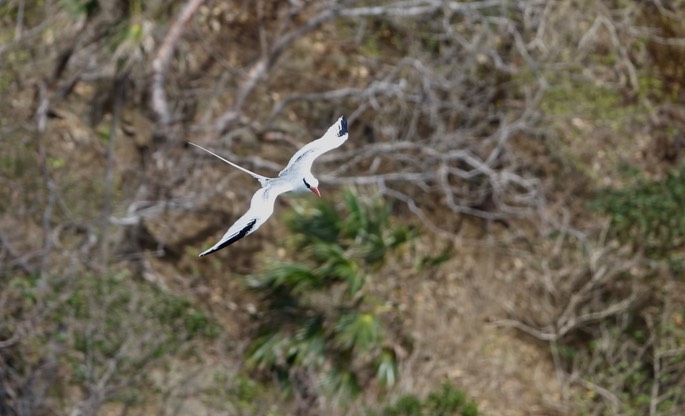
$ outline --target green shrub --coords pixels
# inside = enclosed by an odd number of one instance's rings
[[[54,357],[60,375],[59,382],[52,385],[46,397],[44,414],[64,414],[72,403],[64,399],[67,389],[89,391],[96,385],[103,389],[102,403],[115,401],[126,402],[127,408],[139,405],[159,394],[160,400],[163,393],[154,388],[155,383],[149,376],[153,371],[164,375],[166,364],[173,360],[194,355],[199,342],[215,338],[221,329],[208,314],[195,307],[189,300],[157,289],[122,272],[106,271],[99,275],[86,273],[67,277],[53,275],[44,280],[29,276],[16,276],[0,287],[6,298],[5,308],[0,311],[0,321],[27,325],[28,329],[17,344],[3,350],[3,358],[12,357],[12,371],[18,375],[40,370],[46,357]],[[25,385],[28,391],[33,387],[30,382]]]
[[[451,383],[446,382],[436,391],[432,392],[423,400],[418,399],[416,396],[411,394],[400,397],[395,403],[383,409],[382,416],[450,416],[454,415],[469,416],[478,416],[477,404],[468,401],[464,392],[455,388]]]
[[[642,181],[635,185],[624,189],[604,191],[593,203],[592,207],[608,214],[611,220],[612,232],[621,240],[632,245],[635,250],[643,249],[648,256],[661,260],[672,258],[673,252],[685,246],[685,217],[683,213],[685,209],[685,165],[679,169],[668,173],[664,179],[659,181]],[[674,260],[682,258],[678,255]],[[680,264],[674,261],[674,265]]]
[[[263,297],[266,308],[260,318],[260,324],[247,354],[247,364],[271,374],[281,381],[286,390],[293,387],[293,376],[299,369],[318,374],[318,387],[341,399],[351,398],[361,391],[360,374],[372,373],[383,385],[393,385],[397,380],[399,371],[393,349],[386,346],[386,333],[380,316],[383,310],[365,289],[366,283],[383,264],[390,255],[410,240],[413,234],[409,228],[392,224],[390,210],[382,199],[365,200],[352,191],[346,191],[344,205],[339,207],[325,200],[316,200],[310,212],[301,207],[288,217],[287,224],[295,236],[285,243],[295,261],[273,263],[260,274],[248,278],[248,286]]]

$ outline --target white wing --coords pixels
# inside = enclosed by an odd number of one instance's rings
[[[249,210],[231,226],[221,239],[213,246],[200,254],[201,257],[219,250],[230,245],[255,231],[272,215],[276,198],[282,191],[277,190],[270,186],[267,186],[260,189],[253,195]]]
[[[269,178],[255,173],[236,164],[232,162],[201,146],[192,142],[188,142],[188,143],[205,151],[218,158],[228,164],[250,175],[257,180],[263,185],[267,182]]]
[[[288,164],[279,174],[279,177],[287,176],[292,172],[306,172],[310,171],[314,160],[324,153],[340,146],[348,139],[348,129],[346,117],[342,116],[332,125],[322,137],[306,145],[293,155]]]

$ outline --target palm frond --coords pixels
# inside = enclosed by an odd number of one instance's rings
[[[286,223],[295,236],[284,244],[298,261],[274,263],[259,275],[249,277],[247,286],[264,296],[266,310],[260,317],[259,334],[248,351],[248,363],[254,367],[268,370],[287,387],[293,372],[300,368],[312,373],[328,369],[319,379],[321,386],[340,400],[347,400],[358,394],[360,389],[357,373],[364,366],[386,387],[396,383],[399,376],[397,360],[393,350],[381,347],[385,342],[381,322],[378,316],[368,312],[370,296],[365,290],[365,281],[381,268],[391,253],[413,238],[410,228],[392,224],[390,206],[382,198],[363,198],[353,190],[345,190],[343,205],[336,205],[326,200],[317,200],[308,207],[296,206],[297,214],[288,216]]]
[[[361,313],[353,311],[341,316],[335,328],[336,332],[336,341],[343,349],[352,349],[367,350],[376,345],[381,338],[381,330],[380,323],[376,317],[370,313]]]

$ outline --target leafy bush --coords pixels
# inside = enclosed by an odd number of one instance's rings
[[[387,407],[382,411],[382,416],[450,416],[454,415],[469,416],[478,416],[477,404],[468,401],[464,392],[455,388],[451,383],[445,382],[438,391],[432,392],[423,400],[418,399],[415,395],[406,395],[399,398],[394,404]]]
[[[53,414],[67,413],[81,406],[90,406],[94,412],[103,404],[109,402],[123,403],[126,408],[139,406],[156,395],[160,400],[164,393],[150,376],[153,372],[160,376],[166,374],[165,366],[171,359],[193,355],[198,342],[216,337],[220,328],[207,314],[196,307],[187,299],[158,290],[143,282],[134,280],[126,273],[107,271],[100,275],[84,274],[67,277],[51,276],[45,280],[32,276],[14,276],[0,287],[5,297],[4,307],[0,312],[0,321],[13,323],[14,327],[0,325],[0,336],[4,339],[21,330],[22,335],[17,343],[0,350],[0,363],[8,369],[1,381],[7,385],[21,385],[21,393],[15,402],[10,399],[9,408],[20,408],[25,397],[31,397],[31,407],[36,413]],[[72,399],[71,391],[81,391],[83,400],[77,405],[65,398]]]
[[[685,355],[682,350],[675,346],[682,346],[685,339],[685,331],[667,320],[660,323],[648,316],[649,312],[642,314],[648,317],[644,323],[634,312],[624,314],[616,319],[607,319],[599,328],[585,330],[592,338],[589,342],[567,347],[573,351],[573,355],[564,361],[580,376],[581,385],[588,390],[577,392],[577,400],[581,413],[635,415],[653,414],[666,415],[683,415],[683,399],[685,392],[682,382],[683,373],[682,361]],[[665,317],[671,314],[660,311]],[[653,312],[657,308],[652,306]]]
[[[381,268],[388,257],[411,239],[412,233],[409,228],[391,223],[389,207],[381,199],[365,200],[352,191],[346,191],[344,207],[338,207],[325,200],[317,200],[309,213],[297,208],[287,221],[288,226],[296,236],[286,243],[296,261],[274,263],[262,273],[248,279],[249,287],[263,296],[266,305],[259,328],[247,354],[248,364],[274,374],[288,388],[302,389],[300,378],[293,376],[303,370],[318,381],[317,386],[343,399],[353,397],[362,390],[360,375],[372,371],[381,383],[392,386],[399,378],[395,351],[387,346],[386,335],[380,317],[382,309],[365,289],[366,282]]]
[[[600,195],[593,204],[594,208],[601,210],[610,216],[613,231],[618,238],[633,245],[634,249],[644,249],[646,254],[652,258],[675,260],[673,255],[675,251],[685,246],[685,217],[682,212],[685,207],[685,165],[679,169],[668,173],[664,180],[656,181],[643,181],[627,189],[609,190]],[[677,266],[677,261],[671,261],[672,265]]]

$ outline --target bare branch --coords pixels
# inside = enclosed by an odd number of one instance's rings
[[[9,347],[13,345],[19,340],[19,336],[15,333],[8,339],[1,341],[0,342],[0,349]]]
[[[170,65],[174,50],[186,26],[198,8],[203,4],[205,0],[188,0],[182,9],[177,19],[172,25],[162,43],[152,64],[153,71],[151,85],[151,102],[152,108],[158,118],[160,123],[164,126],[168,125],[172,118],[169,107],[164,86],[168,69]]]
[[[517,320],[509,319],[505,319],[492,322],[492,324],[498,327],[513,328],[520,330],[540,340],[549,342],[556,341],[559,337],[557,333],[551,332],[544,332]]]
[[[24,18],[25,6],[25,2],[24,0],[20,0],[19,3],[17,13],[16,23],[15,28],[15,39],[19,39],[22,35],[23,31]]]
[[[400,1],[381,6],[363,7],[347,9],[341,9],[340,15],[346,17],[394,16],[401,17],[414,17],[433,13],[444,8],[453,12],[468,12],[502,5],[502,0],[489,0],[469,2],[446,2],[438,0],[424,0],[422,1]]]
[[[572,380],[585,388],[592,391],[597,393],[605,399],[610,403],[613,410],[614,414],[619,414],[619,409],[622,407],[620,399],[614,394],[610,391],[588,380],[579,377]]]
[[[234,103],[231,109],[220,115],[214,123],[215,131],[221,134],[227,130],[231,125],[241,117],[243,105],[256,86],[269,72],[276,63],[283,52],[293,44],[293,43],[307,33],[318,28],[324,23],[330,20],[336,16],[337,12],[336,8],[328,8],[302,25],[279,37],[272,47],[248,70],[245,78],[238,88]]]

